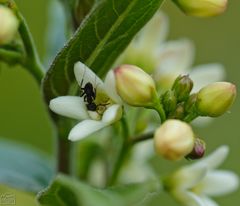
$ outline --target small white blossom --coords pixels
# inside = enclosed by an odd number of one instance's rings
[[[197,91],[202,87],[210,83],[223,80],[225,76],[224,67],[220,64],[216,63],[196,66],[197,67],[191,68],[194,61],[195,53],[195,49],[193,43],[187,39],[183,39],[172,41],[165,41],[169,28],[167,16],[161,12],[158,12],[140,32],[130,45],[120,60],[122,63],[133,64],[138,66],[150,73],[153,73],[153,77],[161,90],[169,89],[172,85],[177,76],[185,74],[190,74],[191,79],[194,81],[193,93]]]
[[[91,83],[96,94],[93,101],[96,106],[96,111],[91,111],[87,109],[87,102],[86,98],[83,98],[87,95],[79,96],[64,96],[58,97],[50,101],[50,109],[54,112],[61,115],[81,121],[75,126],[71,130],[68,138],[73,141],[79,140],[105,127],[110,125],[119,120],[122,116],[122,103],[120,98],[117,94],[115,87],[115,80],[114,76],[113,71],[110,70],[107,75],[104,82],[95,75],[87,66],[80,62],[77,62],[74,67],[74,73],[77,81],[81,91],[87,83]]]
[[[230,193],[234,191],[238,188],[239,184],[239,179],[237,175],[231,171],[221,170],[216,169],[219,165],[223,163],[228,154],[229,148],[226,146],[222,146],[207,157],[189,166],[185,166],[166,179],[166,187],[174,198],[179,201],[182,205],[191,206],[217,206],[218,204],[208,197],[215,196],[221,196],[225,194]]]

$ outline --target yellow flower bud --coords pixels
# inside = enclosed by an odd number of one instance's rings
[[[157,94],[154,81],[149,74],[148,74],[138,67],[137,66],[129,65],[123,65],[115,69],[116,85],[117,91],[120,96],[124,101],[130,105],[134,106],[138,106],[149,107],[153,106],[157,97]]]
[[[2,6],[0,6],[0,45],[10,43],[8,42],[12,41],[17,31],[18,27],[18,20],[17,18],[9,8]]]
[[[223,114],[227,111],[233,103],[235,99],[236,95],[236,86],[230,83],[226,82],[215,82],[204,87],[200,90],[197,96],[196,106],[197,108],[198,113],[202,116],[206,116],[215,117],[219,116]]]
[[[192,16],[203,17],[215,16],[220,14],[224,12],[227,6],[227,0],[173,0],[180,8],[184,12],[187,14]]]
[[[158,154],[169,160],[177,160],[182,158],[189,154],[193,149],[194,145],[195,137],[194,139],[194,134],[190,126],[186,123],[179,120],[168,120],[162,124],[156,131],[154,135],[154,139],[155,149]]]

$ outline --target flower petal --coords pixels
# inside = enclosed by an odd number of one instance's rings
[[[182,40],[171,41],[164,43],[161,47],[159,51],[159,59],[158,72],[163,73],[163,74],[167,72],[170,73],[174,72],[175,73],[181,74],[185,72],[185,71],[189,69],[193,62],[194,56],[194,47],[191,41],[186,39],[182,39]]]
[[[89,119],[87,118],[89,118],[85,103],[84,102],[82,98],[75,96],[61,96],[63,97],[58,97],[54,99],[51,100],[49,106],[52,111],[56,113],[67,117],[72,118],[79,120]]]
[[[114,72],[111,70],[107,73],[104,83],[104,87],[105,91],[110,98],[116,103],[122,104],[122,101],[119,95],[117,94],[116,87]]]
[[[80,140],[99,130],[107,126],[107,124],[105,122],[92,120],[85,120],[79,123],[74,127],[72,129],[69,134],[68,139],[72,141],[75,141]]]
[[[236,190],[239,186],[239,180],[238,176],[234,173],[229,171],[219,170],[215,170],[217,171],[212,171],[208,172],[205,178],[203,179],[198,187],[202,190],[202,194],[203,193],[210,196],[220,196],[224,194],[230,193]]]
[[[104,113],[101,121],[109,125],[119,120],[122,116],[122,106],[117,104],[113,104],[115,105],[112,105],[108,108],[107,109]]]
[[[138,41],[138,45],[137,45],[139,49],[143,49],[151,51],[152,50],[154,51],[160,44],[162,42],[165,40],[168,33],[169,27],[168,17],[162,12],[157,12],[155,15],[140,32],[139,35]]]
[[[201,128],[205,127],[210,124],[213,120],[214,118],[202,116],[200,117],[199,117],[196,119],[192,121],[192,123],[194,126],[201,127]]]
[[[82,83],[82,87],[87,83],[89,82],[93,84],[94,88],[98,87],[96,88],[102,87],[103,83],[101,79],[98,78],[95,73],[84,64],[80,62],[76,62],[74,66],[74,73],[77,81],[80,86],[81,86]]]
[[[144,141],[135,145],[132,150],[132,155],[133,161],[138,162],[146,163],[149,159],[153,157],[155,153],[154,151],[153,140],[151,139],[147,141]]]
[[[162,87],[166,89],[172,86],[173,83],[177,76],[181,74],[185,74],[189,73],[189,71],[190,67],[193,62],[194,58],[194,48],[192,43],[190,40],[182,39],[184,40],[172,41],[168,42],[162,45],[159,51],[158,52],[158,65],[154,73],[154,78],[157,83]]]
[[[198,165],[193,164],[189,166],[186,166],[177,171],[172,177],[171,182],[173,185],[173,187],[184,190],[189,189],[193,187],[197,184],[203,179],[207,172],[207,165],[202,164],[198,164]]]
[[[204,203],[205,206],[219,206],[216,202],[211,199],[207,197],[203,197],[201,198]]]
[[[226,145],[224,145],[220,147],[213,152],[211,154],[197,162],[193,164],[194,166],[201,165],[207,165],[208,170],[211,170],[216,168],[223,163],[228,154],[229,150],[229,147]]]
[[[210,83],[216,82],[224,80],[225,76],[226,76],[225,71],[223,65],[219,64],[207,64],[205,65],[201,65],[193,68],[193,70],[190,74],[190,76],[194,83],[194,87],[192,91],[192,92],[196,92],[200,90],[203,87]]]
[[[173,196],[182,204],[186,206],[206,206],[201,198],[202,197],[200,197],[193,193],[185,190],[176,190],[172,192]]]
[[[137,183],[149,180],[150,179],[154,179],[155,175],[153,170],[149,164],[147,163],[149,162],[144,162],[141,160],[139,161],[138,161],[133,157],[132,156],[130,160],[126,162],[123,169],[120,174],[120,178],[119,176],[120,181],[127,184],[132,183]],[[139,160],[139,158],[137,159]]]

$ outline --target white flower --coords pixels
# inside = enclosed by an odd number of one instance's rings
[[[187,39],[183,39],[172,41],[165,41],[169,28],[167,16],[161,12],[158,12],[140,32],[127,49],[120,60],[123,63],[134,64],[140,67],[146,71],[153,74],[154,79],[161,89],[169,89],[178,75],[183,74],[190,74],[190,76],[194,82],[193,92],[198,91],[202,87],[210,83],[223,80],[225,76],[225,72],[223,66],[217,63],[197,66],[193,68],[192,67],[195,51],[193,43]]]
[[[221,196],[225,194],[230,193],[234,191],[238,188],[239,184],[239,180],[238,176],[234,173],[229,171],[216,169],[219,165],[223,163],[228,154],[229,148],[226,146],[222,146],[208,156],[189,166],[185,166],[176,172],[166,180],[166,186],[171,194],[182,204],[188,206],[215,206],[219,205],[216,202],[209,198],[209,196]]]
[[[201,65],[192,68],[191,65],[193,64],[194,56],[194,48],[193,44],[190,40],[184,39],[179,40],[166,42],[160,47],[159,54],[159,62],[155,71],[154,74],[155,81],[158,83],[161,88],[165,89],[169,89],[172,85],[177,76],[181,74],[189,74],[194,83],[194,86],[192,92],[196,92],[204,86],[210,83],[223,80],[225,76],[225,71],[222,65],[217,63]]]
[[[109,71],[106,77],[104,82],[95,75],[87,66],[80,62],[77,62],[74,67],[74,73],[77,81],[82,91],[86,84],[89,83],[93,86],[93,93],[96,93],[96,97],[92,94],[91,98],[96,107],[95,109],[88,109],[87,107],[88,103],[85,95],[77,96],[64,96],[58,97],[50,101],[50,109],[56,113],[67,117],[76,119],[80,121],[77,125],[73,127],[69,134],[69,139],[73,141],[79,140],[117,121],[121,118],[122,114],[122,105],[120,97],[117,94],[115,88],[115,80],[114,76],[113,71]]]

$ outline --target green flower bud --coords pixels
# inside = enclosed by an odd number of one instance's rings
[[[162,103],[165,111],[167,114],[172,113],[170,112],[175,111],[177,104],[177,100],[173,91],[169,90],[167,91],[163,94],[163,95],[161,99],[162,99]]]
[[[155,149],[158,154],[169,160],[176,160],[180,159],[184,157],[192,151],[194,146],[194,134],[190,126],[186,123],[179,120],[168,120],[162,124],[156,131],[154,135],[154,139]]]
[[[199,138],[195,138],[194,148],[193,149],[186,157],[186,159],[194,160],[202,158],[204,156],[206,149],[206,144],[203,140]]]
[[[129,65],[123,65],[115,69],[116,85],[117,91],[120,96],[124,101],[130,105],[134,106],[153,107],[158,100],[157,99],[157,93],[154,81],[151,76],[138,67],[137,66]]]
[[[220,14],[224,12],[227,6],[227,0],[173,0],[180,9],[185,13],[192,16],[203,17],[215,16]]]
[[[204,116],[216,117],[221,115],[225,113],[230,107],[233,103],[235,99],[236,95],[236,86],[230,83],[226,82],[215,82],[204,87],[200,90],[197,97],[196,108],[199,115]]]
[[[185,111],[188,113],[194,111],[195,111],[195,106],[197,99],[197,94],[195,93],[193,94],[191,94],[188,99],[186,103],[185,104]]]
[[[180,76],[182,75],[178,76],[174,83],[172,87],[172,89],[174,92],[178,102],[184,101],[188,99],[190,93],[193,87],[193,81],[188,77],[190,76],[186,75]]]
[[[174,112],[172,112],[169,116],[169,118],[176,119],[183,119],[185,114],[184,104],[183,103],[179,103],[176,108]]]
[[[2,6],[0,4],[0,45],[5,44],[6,44],[12,41],[17,31],[19,22],[18,21],[17,17],[14,14],[8,7]]]

